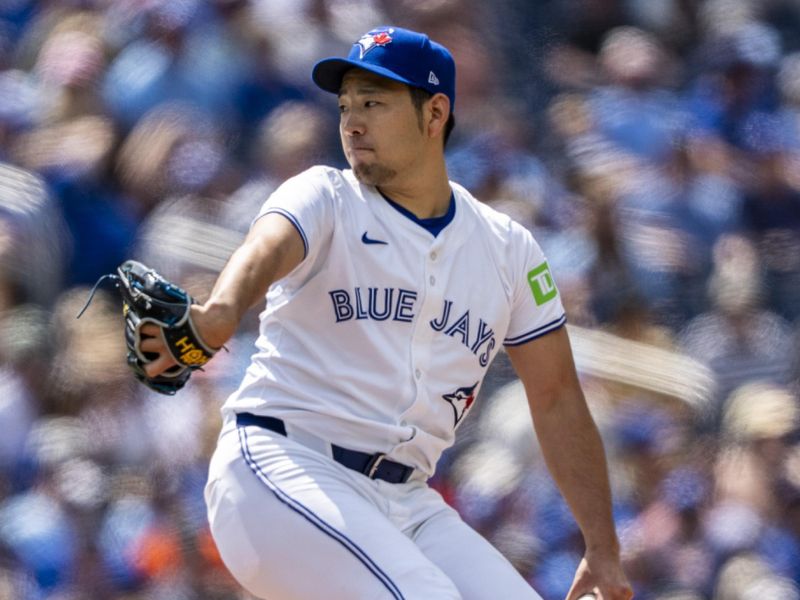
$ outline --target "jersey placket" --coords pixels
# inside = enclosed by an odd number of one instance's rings
[[[421,258],[424,262],[423,277],[420,288],[422,292],[420,307],[411,338],[411,350],[410,355],[413,380],[416,388],[414,403],[400,415],[400,424],[404,426],[427,422],[430,418],[429,414],[430,392],[428,385],[428,372],[435,361],[432,352],[433,339],[436,332],[430,327],[430,321],[436,318],[444,300],[443,278],[440,277],[442,260],[441,253],[443,234],[433,240]]]

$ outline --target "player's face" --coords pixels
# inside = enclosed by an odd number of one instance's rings
[[[413,171],[414,163],[421,158],[421,145],[424,141],[420,120],[412,102],[408,88],[403,84],[357,69],[345,73],[339,95],[340,133],[344,153],[357,178],[363,183],[379,186],[387,183],[399,176],[404,176]]]

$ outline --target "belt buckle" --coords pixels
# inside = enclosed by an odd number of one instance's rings
[[[376,453],[372,458],[368,464],[367,476],[371,479],[374,479],[377,472],[378,468],[383,461],[386,457],[386,453]]]

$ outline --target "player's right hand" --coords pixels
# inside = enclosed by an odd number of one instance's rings
[[[178,364],[172,357],[167,349],[162,333],[161,328],[153,324],[146,324],[141,327],[142,340],[139,346],[144,353],[158,355],[154,360],[144,365],[144,369],[148,377],[155,377],[172,367]]]
[[[209,307],[205,305],[195,304],[190,307],[190,314],[194,329],[203,343],[212,348],[219,349],[234,335],[238,321],[231,317],[228,311],[222,307]],[[161,329],[157,325],[147,324],[140,329],[143,335],[141,346],[142,351],[159,355],[156,359],[144,366],[145,371],[150,378],[158,375],[178,364],[169,353]]]

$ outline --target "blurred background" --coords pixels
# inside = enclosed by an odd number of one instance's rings
[[[607,446],[623,560],[641,600],[800,600],[800,3],[794,0],[163,0],[0,0],[0,600],[243,600],[248,598],[224,571],[209,535],[201,491],[220,422],[218,409],[244,372],[255,337],[258,316],[250,314],[229,346],[175,398],[161,397],[136,384],[125,366],[120,307],[113,290],[102,290],[80,322],[74,319],[96,279],[130,257],[146,262],[202,299],[262,203],[282,180],[316,163],[346,166],[338,145],[335,100],[310,84],[310,67],[319,57],[341,54],[364,32],[386,22],[422,30],[451,48],[458,64],[457,126],[446,153],[452,178],[531,229],[549,257],[567,307],[574,350],[584,389]],[[579,532],[543,467],[519,384],[501,353],[455,447],[445,455],[433,483],[474,527],[494,542],[547,600],[564,598],[582,550]]]

